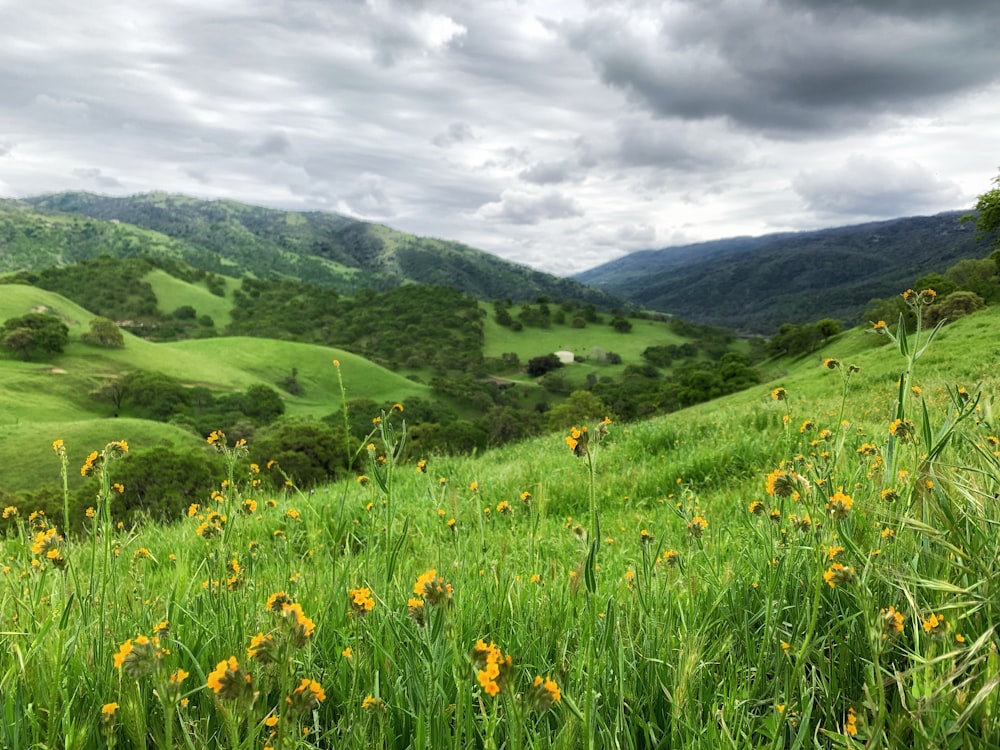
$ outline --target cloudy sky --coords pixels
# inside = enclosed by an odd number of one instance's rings
[[[458,240],[539,269],[562,274],[583,270],[633,250],[730,236],[812,228],[969,208],[1000,168],[1000,4],[995,0],[231,0],[32,0],[0,0],[0,196],[17,197],[70,189],[119,194],[161,190],[294,209],[332,210],[423,235]]]

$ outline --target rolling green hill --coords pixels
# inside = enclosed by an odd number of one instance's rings
[[[112,407],[91,397],[104,383],[139,369],[178,379],[185,387],[201,387],[228,394],[256,385],[273,386],[294,367],[303,392],[297,397],[284,392],[286,414],[318,418],[341,408],[340,387],[332,360],[337,358],[345,387],[355,396],[381,402],[418,397],[430,399],[431,390],[346,351],[321,346],[268,339],[232,337],[161,343],[153,343],[124,332],[125,346],[120,349],[102,349],[82,343],[79,336],[86,331],[93,314],[54,293],[24,285],[0,286],[0,320],[20,316],[31,311],[45,311],[59,316],[70,328],[70,341],[64,353],[42,362],[22,362],[7,358],[0,360],[0,447],[33,446],[17,453],[26,459],[0,465],[0,489],[27,489],[39,482],[38,474],[31,467],[46,456],[44,448],[30,437],[42,433],[73,437],[75,446],[96,446],[116,438],[126,423],[141,448],[163,443],[201,445],[203,436],[174,425],[146,420],[112,418]],[[177,299],[193,299],[187,291]]]
[[[292,278],[350,293],[365,287],[380,289],[406,282],[451,286],[477,299],[511,298],[519,301],[544,295],[557,300],[571,298],[600,305],[615,305],[614,297],[570,280],[532,270],[459,243],[418,237],[328,212],[295,212],[264,208],[225,200],[207,201],[184,196],[156,193],[124,197],[107,197],[84,193],[63,193],[26,199],[24,203],[39,209],[89,217],[93,222],[117,221],[151,230],[181,246],[184,260],[199,269],[237,276],[248,274],[261,278]]]

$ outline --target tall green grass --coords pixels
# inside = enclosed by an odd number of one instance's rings
[[[587,447],[572,452],[561,434],[512,446],[475,458],[427,457],[427,464],[397,464],[406,411],[380,415],[364,477],[303,493],[283,484],[279,467],[248,466],[242,448],[214,440],[231,465],[231,482],[205,489],[204,500],[174,524],[118,528],[105,470],[121,450],[112,445],[92,461],[96,518],[61,541],[60,519],[30,520],[28,507],[7,513],[0,592],[0,743],[7,747],[571,747],[988,747],[1000,734],[997,700],[998,451],[993,364],[976,333],[992,312],[946,327],[918,361],[911,345],[856,346],[851,336],[837,343],[849,357],[796,362],[778,382],[667,417],[630,425],[589,426]],[[59,477],[61,456],[49,449],[48,471]],[[72,456],[100,446],[70,446]]]

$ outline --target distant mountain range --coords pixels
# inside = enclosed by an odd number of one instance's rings
[[[410,235],[382,226],[327,212],[295,212],[264,208],[226,200],[209,201],[159,192],[118,198],[69,191],[15,201],[0,201],[0,271],[29,270],[82,260],[102,253],[122,257],[144,254],[173,258],[204,270],[239,277],[288,278],[351,293],[365,287],[378,290],[409,282],[453,287],[476,299],[535,300],[539,295],[610,307],[620,302],[611,296],[575,281],[536,271],[459,243]]]
[[[638,252],[575,275],[576,280],[611,293],[641,307],[671,313],[690,320],[727,327],[749,333],[772,334],[782,323],[807,323],[829,316],[856,325],[869,299],[890,297],[910,287],[918,277],[931,272],[942,272],[963,258],[982,258],[990,253],[991,242],[979,238],[973,222],[961,222],[962,212],[950,212],[928,217],[912,217],[815,231],[737,238]]]
[[[942,273],[960,259],[986,257],[992,244],[978,237],[973,222],[961,222],[961,211],[815,231],[735,238],[634,253],[566,279],[545,274],[456,242],[419,237],[333,213],[282,211],[225,200],[209,201],[159,192],[118,198],[71,191],[15,201],[0,199],[0,273],[69,264],[101,255],[119,257],[152,256],[235,277],[282,278],[301,281],[351,294],[365,287],[380,290],[409,282],[453,287],[478,300],[533,301],[542,295],[554,300],[571,299],[605,308],[632,306],[750,333],[772,334],[784,323],[807,323],[829,316],[850,324],[858,323],[869,300],[896,295],[928,272]]]

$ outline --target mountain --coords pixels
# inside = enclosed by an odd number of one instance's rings
[[[853,324],[858,323],[868,300],[892,296],[912,285],[917,278],[931,272],[942,273],[959,259],[984,257],[990,252],[990,240],[979,238],[973,223],[961,222],[962,212],[950,212],[928,217],[912,217],[816,231],[736,238],[656,250],[640,251],[573,276],[577,280],[619,296],[644,308],[675,314],[687,319],[753,333],[773,333],[782,323],[808,323],[828,316]]]
[[[226,200],[207,201],[180,195],[157,193],[120,197],[71,192],[24,199],[23,203],[40,210],[135,226],[158,233],[159,242],[197,268],[233,276],[248,274],[262,278],[290,278],[350,293],[364,287],[381,289],[407,282],[451,286],[477,299],[533,300],[542,295],[555,299],[572,299],[601,306],[613,306],[617,301],[611,295],[587,287],[576,281],[539,272],[456,242],[413,236],[393,229],[328,212],[296,212],[264,208]],[[3,235],[0,231],[0,265],[4,254]]]

